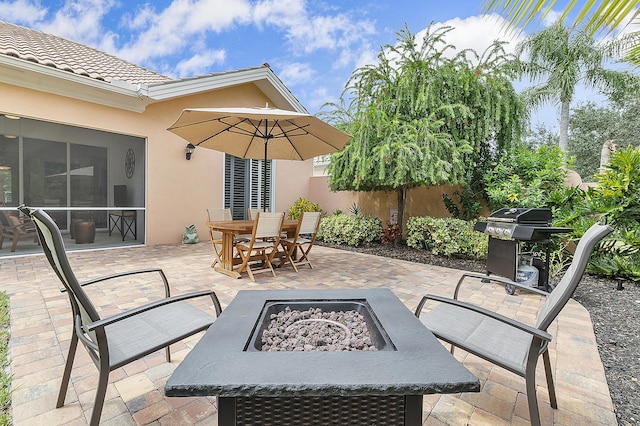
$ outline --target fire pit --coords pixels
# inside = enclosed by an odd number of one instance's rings
[[[479,391],[479,381],[456,360],[389,289],[366,290],[327,290],[241,291],[172,374],[165,387],[166,396],[218,396],[218,422],[221,426],[266,424],[279,425],[420,425],[422,421],[422,394]],[[301,311],[311,308],[329,312],[354,310],[363,315],[376,350],[368,351],[313,351],[261,352],[261,335],[268,325],[271,316],[288,308]]]
[[[365,300],[351,301],[295,301],[267,302],[258,320],[257,326],[251,336],[247,350],[278,351],[310,351],[314,350],[327,351],[356,350],[395,350],[389,338]],[[319,342],[309,335],[315,332],[322,335],[323,340]],[[269,345],[269,349],[265,350],[265,345]],[[274,350],[273,346],[281,347]]]

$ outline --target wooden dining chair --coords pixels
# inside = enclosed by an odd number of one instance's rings
[[[321,216],[321,212],[303,212],[298,222],[298,225],[294,236],[281,239],[281,245],[284,249],[285,259],[280,267],[289,262],[297,273],[298,271],[297,266],[303,265],[307,265],[312,269],[314,269],[308,257],[308,255],[315,241],[320,222]],[[296,259],[297,251],[298,249],[300,256]]]
[[[251,220],[255,220],[257,216],[257,213],[262,212],[262,210],[257,208],[248,208],[247,213],[248,211],[248,219]]]
[[[254,223],[252,237],[249,242],[238,242],[236,245],[237,255],[243,260],[238,270],[239,274],[246,269],[251,280],[255,282],[254,273],[270,271],[275,278],[276,275],[271,262],[278,250],[284,217],[284,213],[280,213],[258,212]],[[263,265],[262,269],[252,270],[250,264],[254,261],[260,261]]]
[[[221,258],[222,254],[222,235],[220,232],[216,231],[209,227],[209,234],[212,247],[214,255],[214,259],[211,265],[212,269],[218,263],[222,264]],[[231,210],[228,208],[212,208],[207,210],[208,218],[209,221],[227,221],[232,220]]]
[[[5,239],[12,239],[11,252],[16,252],[18,241],[25,239],[31,239],[35,242],[38,242],[35,226],[29,218],[22,216],[16,211],[8,211],[0,211],[0,248],[1,250]],[[5,206],[3,202],[1,206]]]

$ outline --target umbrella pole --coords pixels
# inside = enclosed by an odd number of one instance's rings
[[[267,179],[267,145],[269,137],[268,132],[268,120],[265,120],[265,124],[264,147],[264,152],[263,175],[263,198],[262,202],[263,206],[263,212],[266,212],[266,197],[267,189],[266,191]]]

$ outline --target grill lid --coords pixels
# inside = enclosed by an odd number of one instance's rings
[[[550,226],[552,221],[552,214],[551,209],[543,208],[503,208],[491,213],[487,220],[490,222],[499,222],[512,223],[526,225],[543,225]]]

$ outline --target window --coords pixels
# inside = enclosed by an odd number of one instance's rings
[[[114,203],[114,186],[126,185],[128,189],[128,207],[135,211],[136,229],[144,230],[145,212],[145,142],[143,138],[22,118],[13,121],[0,114],[0,205],[0,209],[13,209],[23,203],[30,206],[43,208],[54,220],[63,233],[68,249],[129,244],[141,244],[145,239],[143,231],[123,235],[107,221],[108,212],[119,210]],[[93,222],[98,235],[92,246],[78,244],[73,238],[72,225],[82,221]],[[18,252],[42,251],[36,244],[26,239],[18,243]],[[131,152],[135,153],[135,167],[126,161]]]
[[[247,219],[247,208],[262,208],[264,195],[263,191],[266,187],[266,202],[267,210],[271,210],[272,200],[272,160],[266,162],[267,171],[266,184],[265,184],[263,172],[264,160],[248,160],[225,154],[225,173],[224,208],[231,208],[234,219]]]

